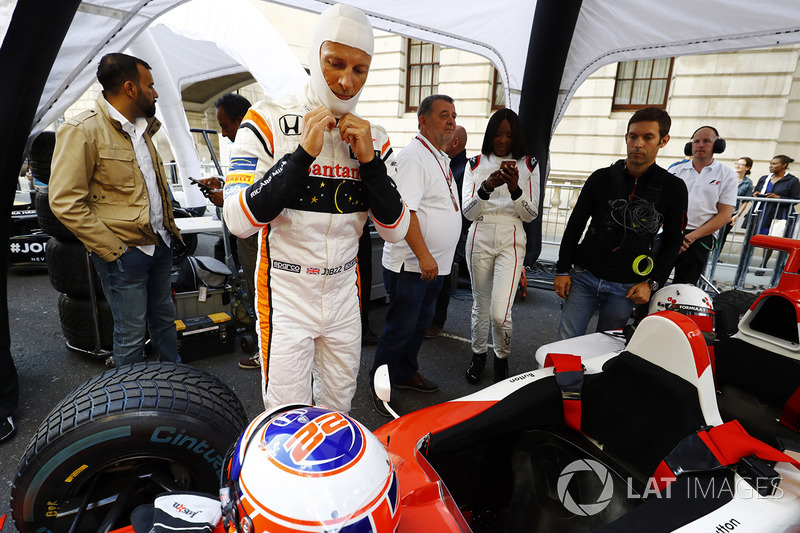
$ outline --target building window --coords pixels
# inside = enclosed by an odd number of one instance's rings
[[[414,112],[425,97],[437,93],[439,77],[439,68],[440,46],[409,38],[408,42],[407,65],[407,85],[406,112]]]
[[[618,63],[612,110],[624,110],[637,109],[649,106],[664,108],[666,104],[674,58],[661,58],[647,60],[627,61]]]
[[[506,107],[505,94],[502,80],[496,68],[494,68],[493,82],[492,87],[492,110],[498,110]]]

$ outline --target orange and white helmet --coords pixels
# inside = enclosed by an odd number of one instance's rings
[[[368,429],[348,416],[323,408],[304,405],[291,405],[264,412],[249,425],[240,437],[227,465],[227,479],[220,491],[223,508],[224,524],[229,532],[254,533],[314,532],[319,533],[393,533],[399,522],[399,488],[394,464],[386,449]]]

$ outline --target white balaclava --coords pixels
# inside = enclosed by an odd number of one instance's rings
[[[372,57],[374,48],[374,40],[372,27],[366,15],[356,8],[343,4],[336,4],[325,10],[320,16],[315,27],[309,48],[309,62],[311,91],[320,104],[330,109],[336,119],[347,113],[353,112],[362,90],[348,100],[340,100],[329,88],[321,70],[320,57],[321,46],[326,41],[338,43],[362,50]]]

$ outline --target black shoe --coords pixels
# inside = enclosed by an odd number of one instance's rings
[[[494,384],[504,380],[508,377],[508,360],[495,357],[494,360]]]
[[[474,385],[478,383],[482,370],[484,369],[487,356],[487,353],[477,354],[473,353],[471,362],[466,372],[466,378],[469,383]]]
[[[435,383],[425,378],[418,372],[413,378],[405,382],[394,384],[395,388],[402,389],[414,390],[418,392],[431,393],[438,391],[438,385]]]
[[[16,432],[16,428],[13,422],[12,416],[10,415],[4,418],[0,418],[0,442],[5,441],[13,437]]]
[[[374,346],[378,344],[379,337],[375,333],[370,330],[366,330],[366,331],[362,333],[361,346]]]
[[[383,402],[377,395],[371,387],[372,398],[374,406],[377,412],[382,416],[389,418],[394,418],[391,414],[386,408]]]

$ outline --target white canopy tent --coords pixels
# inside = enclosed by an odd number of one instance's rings
[[[617,61],[715,52],[800,42],[800,3],[795,0],[671,0],[667,2],[643,2],[639,0],[463,0],[456,4],[439,0],[344,0],[366,12],[376,28],[480,54],[494,62],[502,78],[510,105],[520,112],[528,147],[546,168],[550,138],[578,85],[598,68]],[[7,206],[11,201],[27,138],[50,123],[89,86],[97,60],[106,53],[124,50],[158,18],[187,0],[6,0],[0,3],[0,69],[8,80],[0,89],[4,104],[0,109],[0,162]],[[202,15],[213,24],[227,11],[232,0],[208,0]],[[319,12],[331,5],[331,0],[275,0],[280,3]],[[255,49],[257,34],[239,30],[234,50]],[[0,319],[0,350],[9,349],[7,321]],[[0,285],[0,305],[6,304],[5,282]],[[529,234],[529,245],[536,242],[537,230]],[[266,56],[274,50],[256,50]],[[5,280],[5,261],[0,276]]]
[[[459,2],[457,17],[450,3],[426,0],[345,0],[367,12],[376,28],[477,53],[491,60],[500,72],[511,108],[519,109],[524,84],[537,83],[534,72],[526,80],[526,70],[537,57],[566,53],[557,93],[556,111],[549,127],[553,131],[576,89],[591,73],[606,64],[624,60],[713,52],[800,42],[800,4],[794,0],[769,0],[761,3],[748,0],[709,0],[702,2],[687,0],[643,4],[637,0],[531,1],[508,0]],[[32,130],[34,134],[51,122],[92,83],[96,61],[107,52],[124,50],[154,21],[173,28],[182,24],[182,35],[214,44],[235,61],[226,67],[234,70],[237,64],[246,66],[267,90],[291,90],[291,81],[277,88],[285,79],[295,80],[297,69],[289,66],[282,54],[289,49],[270,26],[270,36],[252,30],[252,15],[238,16],[238,12],[249,2],[228,0],[193,0],[182,10],[158,19],[187,0],[96,0],[81,2],[44,88]],[[214,66],[215,58],[188,44],[181,49],[180,62],[168,62],[175,81],[184,82],[198,79],[186,70],[195,70],[198,77],[219,75],[225,68]],[[564,22],[575,12],[574,31],[568,35],[568,48],[556,48],[558,41],[546,38],[564,27],[551,24],[554,19]],[[276,0],[281,4],[321,12],[333,2],[328,0]],[[253,58],[271,62],[272,72],[281,72],[282,76],[261,76]],[[239,29],[233,32],[225,30],[227,18],[235,19]],[[529,49],[536,37],[544,38],[542,49]],[[193,60],[207,58],[204,67]],[[8,20],[0,21],[0,30],[7,26]],[[251,6],[257,18],[264,18]],[[9,15],[8,6],[0,15]]]
[[[344,0],[366,12],[376,28],[477,53],[493,61],[502,77],[509,105],[522,113],[529,145],[542,161],[551,135],[576,89],[593,72],[604,65],[624,60],[703,53],[800,42],[800,4],[794,0],[707,0],[703,2],[688,0],[644,4],[634,0],[498,0],[489,3],[477,0],[459,2],[456,17],[451,3],[436,0]],[[270,36],[252,29],[251,16],[235,16],[235,31],[225,30],[227,17],[241,9],[248,1],[216,0],[97,0],[80,2],[41,95],[31,133],[36,133],[60,115],[92,82],[97,59],[108,52],[126,50],[154,21],[203,44],[173,45],[175,37],[157,26],[150,31],[177,85],[214,75],[246,66],[270,94],[293,89],[299,67],[285,60],[286,46],[270,26]],[[318,12],[331,5],[331,0],[274,0],[282,4]],[[225,65],[215,63],[215,55],[205,51],[216,48],[233,61]],[[8,24],[0,20],[0,31]],[[174,51],[175,61],[168,57]]]
[[[199,177],[201,173],[200,159],[190,132],[181,97],[181,89],[190,84],[236,73],[249,72],[269,95],[276,97],[297,92],[305,84],[307,77],[305,71],[286,43],[257,9],[248,0],[226,0],[223,10],[218,0],[191,0],[165,13],[145,27],[129,42],[116,41],[114,46],[88,58],[86,46],[63,47],[57,62],[58,72],[64,72],[64,80],[57,86],[55,77],[51,75],[41,100],[31,138],[55,120],[95,81],[96,66],[101,56],[120,47],[133,55],[147,59],[151,66],[159,97],[156,116],[162,121],[176,161],[186,200],[186,207],[204,206],[206,201],[197,187],[188,181],[188,177]],[[87,36],[74,23],[66,37],[84,40]],[[94,9],[78,12],[95,23],[100,20]],[[64,67],[69,65],[83,66],[69,71]]]

